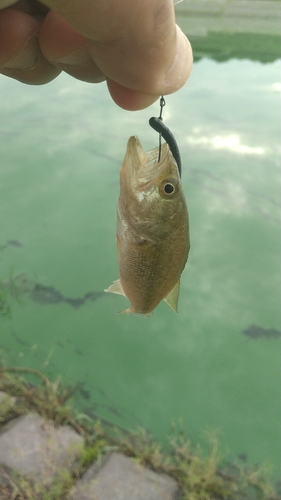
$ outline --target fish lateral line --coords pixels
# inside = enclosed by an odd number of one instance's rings
[[[178,146],[176,140],[174,136],[170,130],[164,123],[162,117],[151,117],[149,120],[149,125],[157,132],[162,136],[167,143],[176,162],[178,167],[180,178],[182,173],[182,169],[181,158]],[[161,152],[161,145],[160,143],[159,148]]]

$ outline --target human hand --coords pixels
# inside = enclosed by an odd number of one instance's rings
[[[161,95],[166,95],[174,92],[183,86],[189,76],[192,65],[192,52],[188,40],[175,23],[173,0],[51,0],[44,0],[40,3],[36,0],[0,0],[0,73],[28,84],[45,84],[55,78],[62,70],[74,77],[87,82],[96,83],[106,80],[109,91],[114,101],[121,107],[128,110],[142,109],[150,105]]]

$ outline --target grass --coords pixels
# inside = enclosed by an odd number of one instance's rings
[[[277,60],[280,56],[280,36],[274,35],[266,35],[251,33],[219,33],[210,31],[207,36],[203,37],[190,35],[189,38],[193,48],[195,61],[207,56],[219,62],[226,61],[233,58],[240,59],[248,59],[265,63]]]
[[[22,476],[11,472],[0,466],[0,500],[63,500],[75,482],[93,462],[100,459],[108,451],[117,450],[131,457],[136,461],[158,472],[170,475],[178,482],[183,500],[281,500],[281,495],[269,480],[269,474],[266,467],[247,468],[241,465],[227,464],[223,466],[217,440],[213,437],[209,436],[209,452],[206,456],[199,447],[193,449],[183,432],[175,432],[168,444],[169,452],[164,452],[159,444],[152,441],[143,430],[133,433],[125,433],[115,429],[109,434],[105,431],[101,422],[75,414],[69,401],[73,393],[72,389],[62,387],[58,381],[52,382],[41,373],[33,369],[3,367],[0,371],[0,389],[16,399],[16,402],[8,398],[0,401],[0,430],[10,419],[28,412],[36,412],[59,425],[71,425],[78,433],[83,435],[85,444],[81,451],[80,458],[73,469],[60,468],[51,486],[46,489]]]

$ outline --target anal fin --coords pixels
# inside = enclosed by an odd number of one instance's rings
[[[132,311],[131,308],[126,309],[121,311],[118,311],[118,314],[124,314],[136,316],[146,317],[150,317],[152,316],[152,312],[148,313],[140,313]]]
[[[163,300],[177,313],[178,300],[179,296],[180,284],[180,280],[178,280],[178,281],[176,284],[168,294]]]

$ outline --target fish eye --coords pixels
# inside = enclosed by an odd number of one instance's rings
[[[176,194],[178,190],[178,182],[174,179],[170,178],[172,179],[167,178],[169,179],[165,179],[165,180],[160,187],[160,195],[165,198],[169,198]]]
[[[164,186],[164,190],[166,194],[172,194],[175,190],[175,188],[173,184],[167,182]]]

